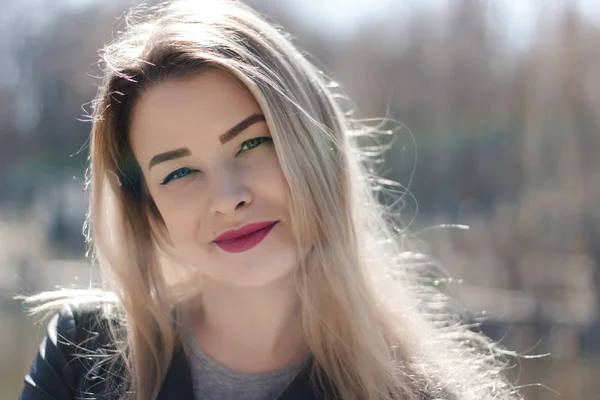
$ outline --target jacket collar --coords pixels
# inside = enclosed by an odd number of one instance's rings
[[[180,345],[175,352],[160,391],[156,400],[167,400],[175,398],[179,400],[195,400],[190,366],[186,354]],[[310,365],[300,372],[279,398],[278,400],[317,400],[325,398],[332,398],[330,388],[324,391],[317,387],[311,377],[310,371],[312,366]]]

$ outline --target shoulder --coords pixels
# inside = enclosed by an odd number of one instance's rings
[[[48,328],[48,336],[51,337],[56,333],[56,341],[68,346],[74,347],[74,351],[102,347],[113,347],[112,339],[110,333],[112,324],[113,329],[117,329],[121,324],[121,313],[117,305],[95,302],[90,303],[71,303],[63,305],[62,307],[49,323]]]
[[[111,330],[116,329],[118,310],[112,305],[94,302],[65,303],[53,316],[47,325],[47,333],[40,344],[39,349],[32,366],[26,377],[21,399],[45,399],[96,398],[95,394],[106,388],[103,377],[112,375],[113,369],[119,366],[119,362],[111,362],[120,359],[116,355],[114,341],[110,334]]]
[[[77,386],[84,394],[87,388],[98,384],[99,380],[103,381],[107,376],[112,375],[112,369],[119,366],[119,362],[114,361],[121,361],[115,341],[123,338],[115,338],[112,333],[121,331],[124,326],[120,309],[116,305],[96,302],[89,303],[73,303],[64,305],[55,317],[56,325],[57,342],[62,341],[63,354],[76,371]],[[52,330],[48,329],[48,337],[52,335]]]

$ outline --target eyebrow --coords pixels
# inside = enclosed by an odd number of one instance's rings
[[[265,121],[264,115],[256,113],[258,114],[253,114],[246,118],[223,134],[218,137],[222,145],[231,140],[235,137],[240,133],[253,124],[261,121]]]
[[[265,121],[264,115],[256,113],[258,114],[253,114],[246,118],[224,133],[219,136],[220,143],[223,144],[233,139],[247,128],[253,124],[261,121]],[[191,151],[187,148],[180,148],[155,155],[149,162],[149,169],[151,169],[154,165],[179,158],[191,155]]]

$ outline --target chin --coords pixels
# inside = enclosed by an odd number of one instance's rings
[[[268,266],[263,263],[259,265],[253,266],[246,265],[241,267],[229,268],[225,271],[221,270],[219,274],[209,274],[221,284],[228,287],[234,288],[234,287],[247,289],[252,288],[268,287],[274,285],[283,284],[293,278],[297,263],[285,265],[280,262],[272,266]]]

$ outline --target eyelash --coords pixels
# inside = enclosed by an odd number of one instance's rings
[[[254,149],[255,148],[266,142],[268,143],[272,142],[272,137],[257,137],[245,141],[241,144],[240,148],[235,155],[236,156],[243,152]],[[200,172],[196,170],[192,170],[189,168],[185,167],[177,170],[168,175],[163,181],[160,185],[166,185],[172,180],[177,180],[189,175],[189,174],[184,175],[179,177],[176,177],[177,174],[183,171],[189,171],[190,173],[195,172]],[[244,150],[244,147],[251,143],[257,141],[255,145]]]

